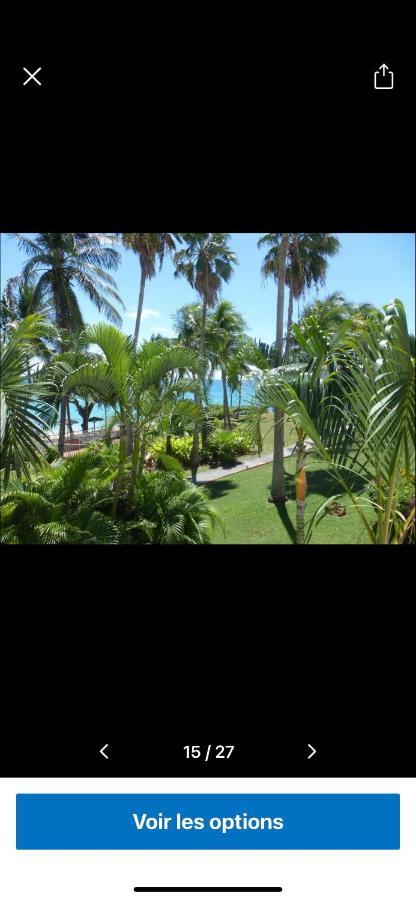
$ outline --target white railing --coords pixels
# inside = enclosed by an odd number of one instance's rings
[[[64,453],[71,452],[75,452],[83,449],[91,443],[103,439],[105,432],[105,428],[95,429],[95,433],[90,431],[86,432],[82,431],[77,431],[65,437],[64,448]],[[53,434],[50,439],[54,446],[57,446],[59,441],[59,434]],[[115,440],[119,438],[119,428],[112,430],[111,439]]]

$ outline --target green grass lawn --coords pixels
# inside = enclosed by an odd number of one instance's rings
[[[262,453],[272,452],[273,448],[273,422],[274,420],[273,413],[267,413],[262,418],[262,423],[261,427],[263,443]],[[284,432],[284,445],[286,446],[293,445],[296,441],[296,432],[291,422],[285,417]],[[256,450],[255,453],[249,455],[252,456],[258,455]]]
[[[277,507],[267,501],[270,492],[271,463],[220,480],[205,486],[213,505],[219,513],[225,530],[225,535],[218,526],[212,533],[213,544],[295,544],[296,509],[294,476],[295,470],[295,459],[287,459],[284,464],[287,475],[287,492],[289,499],[283,507]],[[339,502],[346,506],[346,515],[342,517],[327,515],[314,531],[311,542],[315,544],[356,544],[369,543],[359,517],[347,495],[339,498]],[[340,489],[338,485],[311,453],[308,457],[308,490],[305,513],[306,524],[318,507],[331,496],[339,493]],[[356,478],[356,487],[362,487]]]
[[[267,453],[273,451],[273,413],[263,415],[261,430],[262,430],[263,445],[262,453]],[[296,432],[291,422],[285,418],[284,435],[284,446],[293,445],[296,441]],[[248,454],[239,456],[238,462],[243,462],[248,459],[258,457],[258,452],[256,449]],[[198,470],[201,474],[206,471],[212,471],[212,467],[208,465],[201,465]],[[236,427],[244,427],[242,422],[241,426]]]

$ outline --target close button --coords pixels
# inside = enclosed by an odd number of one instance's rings
[[[41,67],[38,67],[35,72],[31,72],[25,67],[23,67],[23,71],[29,76],[23,83],[23,86],[26,86],[29,82],[33,81],[39,86],[41,86],[41,81],[37,78],[36,77],[41,70]]]

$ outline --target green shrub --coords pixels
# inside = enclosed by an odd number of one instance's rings
[[[51,444],[51,445],[47,447],[44,451],[44,455],[45,459],[49,464],[60,458],[60,454],[58,450],[55,446]]]
[[[205,447],[200,447],[200,458],[201,464],[221,465],[229,465],[234,463],[241,455],[249,453],[253,447],[247,435],[238,430],[228,431],[221,429],[216,429],[208,435]],[[193,438],[192,434],[181,437],[171,436],[171,442],[172,456],[185,467],[190,467]],[[166,453],[166,440],[163,436],[153,441],[151,451],[156,460],[160,457],[160,468],[164,467],[163,458]]]
[[[238,430],[230,431],[218,430],[211,435],[208,440],[208,449],[211,463],[215,465],[230,465],[236,462],[239,456],[249,453],[253,449],[249,436]]]
[[[406,475],[404,468],[400,474],[395,497],[396,503],[396,507],[405,519],[407,519],[415,505],[415,477],[414,475],[409,479]],[[405,543],[415,543],[415,525],[407,532]],[[377,504],[377,495],[375,485],[371,484],[368,493],[370,499]]]
[[[175,436],[171,436],[171,445],[173,457],[178,460],[181,464],[185,466],[189,465],[193,439],[192,435],[186,435],[181,437]],[[160,437],[152,442],[151,451],[155,456],[157,458],[159,454],[166,454],[166,437]]]

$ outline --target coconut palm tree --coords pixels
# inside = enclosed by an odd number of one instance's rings
[[[316,287],[321,286],[325,283],[328,264],[328,258],[340,251],[340,242],[334,234],[328,233],[291,233],[289,238],[288,257],[288,263],[286,273],[286,283],[289,288],[288,314],[285,349],[285,359],[289,358],[291,339],[291,329],[293,318],[293,306],[294,298],[298,300],[303,293],[313,285]]]
[[[285,355],[287,361],[290,348],[290,338],[293,315],[293,300],[301,295],[307,287],[324,283],[327,267],[327,258],[338,252],[340,245],[336,236],[330,233],[270,233],[263,236],[258,243],[259,248],[265,246],[269,248],[262,265],[262,274],[265,279],[271,277],[278,283],[278,294],[275,349],[276,353],[276,365],[281,366],[283,358],[284,283],[289,285],[289,303]],[[283,459],[284,423],[281,412],[275,411],[275,430],[274,435],[275,445],[270,502],[284,502],[285,496]]]
[[[238,408],[236,414],[237,419],[240,413],[243,382],[243,378],[253,377],[257,376],[259,372],[266,371],[269,367],[269,360],[265,352],[265,345],[259,347],[258,343],[246,335],[242,335],[228,361],[227,368],[227,379],[232,398],[234,391],[238,391]]]
[[[219,300],[221,289],[224,283],[228,283],[233,273],[233,268],[237,263],[236,255],[229,246],[230,235],[226,233],[183,233],[182,236],[187,244],[186,248],[176,253],[174,258],[175,268],[175,277],[184,277],[199,296],[202,306],[199,352],[202,365],[206,365],[205,342],[205,334],[207,314],[208,309],[213,309]],[[199,428],[195,426],[191,462],[192,481],[196,484],[197,472],[200,462],[199,443]],[[201,397],[198,389],[195,395],[195,399],[201,406]]]
[[[101,312],[111,321],[120,326],[122,322],[121,316],[110,301],[114,300],[123,305],[122,301],[117,292],[114,280],[107,270],[117,269],[121,256],[114,246],[114,238],[99,233],[39,233],[32,238],[25,234],[13,233],[13,236],[18,238],[19,246],[30,258],[23,268],[22,276],[26,280],[35,280],[34,302],[42,299],[52,305],[56,326],[63,332],[79,332],[84,326],[78,299],[75,291],[80,288]],[[61,401],[60,426],[58,448],[61,455],[64,450],[65,432],[68,398],[64,396]]]
[[[16,321],[20,321],[27,316],[33,314],[47,314],[48,310],[46,299],[43,297],[35,294],[35,285],[33,280],[24,279],[21,274],[8,279],[3,290],[1,306],[1,313],[2,327],[5,328],[9,324]]]
[[[181,236],[176,233],[123,233],[121,236],[124,247],[133,251],[139,257],[140,271],[140,287],[134,335],[134,342],[137,346],[139,336],[146,281],[151,280],[156,274],[156,263],[159,259],[159,270],[161,270],[166,253],[171,255],[176,248],[176,243],[181,241]]]
[[[230,361],[240,346],[247,324],[230,301],[222,300],[209,316],[207,332],[207,352],[211,356],[213,369],[220,368],[223,387],[223,407],[224,429],[231,429],[231,421],[227,390],[227,383]]]
[[[1,465],[4,470],[4,480],[7,485],[13,465],[18,473],[21,469],[30,478],[29,464],[39,464],[42,459],[42,448],[47,449],[50,444],[45,432],[48,426],[52,409],[47,401],[51,385],[38,379],[34,384],[31,375],[38,366],[37,355],[40,343],[49,333],[49,327],[41,315],[32,315],[26,317],[9,332],[6,339],[2,336],[0,344],[0,398],[1,402],[0,419]]]
[[[275,365],[281,365],[283,357],[284,294],[286,275],[287,257],[289,245],[289,233],[274,233],[265,235],[258,241],[258,247],[268,246],[270,248],[265,257],[261,268],[263,279],[273,277],[277,285],[276,333],[275,348]],[[268,502],[279,503],[284,503],[286,499],[283,457],[284,443],[284,415],[277,407],[274,412],[274,446],[272,472],[271,494]]]

